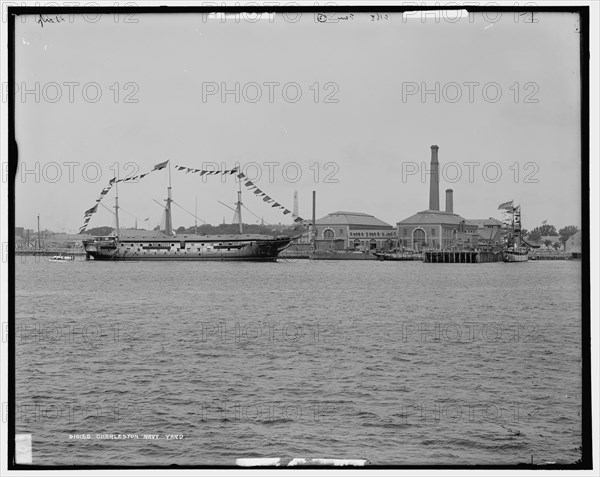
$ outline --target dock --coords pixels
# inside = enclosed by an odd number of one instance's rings
[[[295,259],[318,260],[334,261],[345,260],[359,260],[363,261],[368,260],[375,260],[378,258],[371,253],[348,251],[339,251],[319,250],[313,251],[303,250],[299,251],[295,250],[285,250],[279,254],[279,258],[284,259]]]
[[[502,252],[481,251],[427,251],[423,252],[423,261],[426,263],[485,263],[500,262],[503,260],[503,256]]]
[[[540,251],[538,250],[530,255],[530,260],[566,260],[581,259],[581,253],[576,252],[554,251]]]

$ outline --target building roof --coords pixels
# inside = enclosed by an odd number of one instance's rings
[[[572,240],[581,240],[581,230],[578,231],[568,239],[569,241]]]
[[[466,226],[476,226],[457,214],[442,211],[426,210],[417,213],[399,222],[398,225],[459,225],[463,220]]]
[[[393,228],[393,226],[371,215],[363,213],[338,211],[329,214],[315,221],[317,225],[332,226],[338,225],[383,228]]]
[[[477,232],[480,240],[484,240],[488,241],[490,240],[493,242],[499,242],[502,238],[505,232],[505,231],[499,228],[491,228],[485,229],[480,227]]]
[[[480,228],[484,227],[497,226],[501,227],[505,224],[503,222],[497,219],[491,217],[487,219],[470,219],[467,221],[471,224],[476,225]]]

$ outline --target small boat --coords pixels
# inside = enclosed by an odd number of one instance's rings
[[[352,250],[317,250],[309,252],[309,258],[313,260],[374,260],[377,258],[372,255],[366,251]]]
[[[74,261],[74,257],[72,256],[67,256],[60,254],[61,255],[56,255],[50,258],[49,261],[52,262],[65,262]]]
[[[407,261],[422,260],[422,255],[411,251],[406,251],[402,252],[396,251],[394,252],[373,252],[373,254],[378,260],[383,261]]]

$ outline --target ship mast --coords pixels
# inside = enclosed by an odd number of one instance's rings
[[[119,238],[120,234],[120,228],[118,211],[119,207],[118,196],[118,181],[115,181],[115,205],[114,207],[115,211],[116,231],[116,235],[117,239]]]
[[[40,216],[38,212],[37,219],[37,251],[40,251],[41,249],[41,244],[40,225]]]
[[[242,220],[242,201],[241,182],[241,178],[239,181],[239,189],[237,194],[238,196],[238,200],[236,205],[237,207],[237,212],[239,227],[239,233],[241,234],[243,233]]]
[[[519,247],[521,246],[521,215],[520,206],[518,206],[513,209],[513,230],[515,241],[516,246]]]
[[[312,250],[314,255],[316,253],[317,245],[316,241],[317,237],[316,218],[316,191],[313,191],[312,210]]]
[[[168,196],[166,200],[165,215],[165,233],[170,236],[173,233],[172,228],[171,205],[172,200],[171,195],[171,188],[172,190],[171,181],[171,166],[169,160],[169,179],[168,192]]]

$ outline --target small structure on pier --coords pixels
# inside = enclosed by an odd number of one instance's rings
[[[491,217],[487,219],[468,219],[471,224],[477,225],[478,243],[478,248],[486,250],[496,250],[503,247],[505,240],[505,224],[501,221]]]

